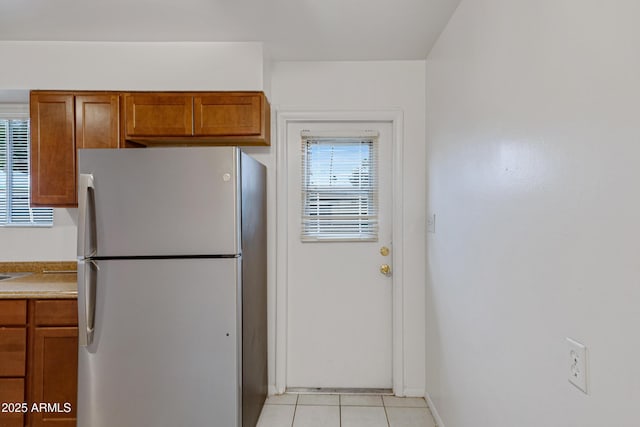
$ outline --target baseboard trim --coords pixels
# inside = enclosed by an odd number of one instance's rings
[[[279,394],[275,385],[269,385],[268,388],[268,395],[270,396]]]
[[[332,387],[328,388],[324,387],[287,387],[286,393],[303,394],[309,393],[310,394],[347,394],[380,395],[393,395],[392,389],[388,388],[336,388]]]
[[[412,388],[405,388],[404,391],[404,397],[424,397],[425,393],[424,389]]]
[[[425,393],[425,397],[427,404],[428,405],[434,419],[436,421],[437,427],[445,427],[441,417],[440,416],[434,403],[430,397],[428,393]]]

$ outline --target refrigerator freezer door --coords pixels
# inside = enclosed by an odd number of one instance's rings
[[[78,158],[80,178],[91,175],[93,185],[88,196],[80,194],[89,206],[80,209],[79,214],[94,214],[95,218],[79,218],[79,223],[87,233],[95,231],[95,237],[92,242],[92,256],[105,257],[224,255],[239,254],[239,192],[238,188],[239,150],[235,147],[184,147],[175,148],[123,149],[119,150],[105,149],[79,150]],[[87,257],[86,252],[78,257]]]
[[[146,427],[205,426],[238,427],[240,422],[240,336],[238,286],[240,259],[148,259],[144,260],[97,260],[96,306],[93,343],[79,349],[78,427]]]

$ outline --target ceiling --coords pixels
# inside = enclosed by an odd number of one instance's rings
[[[0,40],[59,41],[262,41],[268,54],[275,60],[364,60],[425,59],[431,47],[446,24],[460,0],[0,0]]]

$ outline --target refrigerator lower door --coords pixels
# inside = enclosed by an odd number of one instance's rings
[[[93,339],[89,346],[79,348],[78,427],[161,427],[194,426],[237,427],[241,425],[240,399],[241,393],[241,345],[239,313],[239,258],[187,259],[108,260],[96,261],[95,309]]]

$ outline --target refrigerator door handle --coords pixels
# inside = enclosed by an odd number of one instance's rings
[[[95,323],[95,310],[97,275],[98,268],[95,262],[90,260],[86,261],[83,260],[78,262],[78,320],[79,346],[84,347],[91,345],[93,338]]]
[[[80,174],[78,184],[79,184],[78,197],[78,221],[77,254],[79,259],[86,258],[95,255],[96,251],[96,236],[95,209],[93,209],[95,188],[94,183],[94,178],[92,174]],[[86,229],[89,225],[89,230]],[[87,242],[87,237],[90,240]]]

